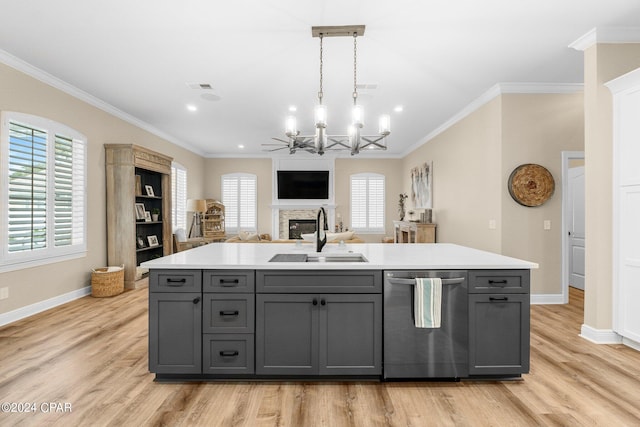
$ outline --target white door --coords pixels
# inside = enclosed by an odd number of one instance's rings
[[[569,285],[576,288],[584,290],[585,264],[585,177],[584,166],[569,168],[569,189],[568,193],[569,199],[569,217],[568,232],[569,236],[568,240],[569,248]]]

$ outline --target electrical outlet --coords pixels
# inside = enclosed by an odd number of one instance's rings
[[[7,287],[3,287],[5,288],[0,288],[0,300],[5,299],[7,299],[9,296],[9,288]]]
[[[491,219],[490,221],[489,219],[489,229],[494,230],[496,229],[496,220]]]
[[[543,225],[544,230],[550,230],[551,228],[551,221],[549,220],[544,220]]]

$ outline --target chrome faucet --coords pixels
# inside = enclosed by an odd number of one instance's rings
[[[316,248],[317,252],[321,252],[323,247],[325,246],[327,240],[325,231],[329,229],[328,228],[326,213],[323,207],[321,207],[318,213],[316,223]],[[323,222],[321,224],[321,214],[323,218]]]

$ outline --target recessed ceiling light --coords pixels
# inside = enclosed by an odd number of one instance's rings
[[[398,113],[403,111],[403,106],[401,105],[399,105],[394,108],[394,110],[397,114]]]
[[[188,111],[193,112],[197,111],[197,107],[196,106],[192,104],[188,104],[186,107]]]
[[[290,107],[289,105],[289,111],[291,112],[295,112],[297,111],[297,107],[295,105],[291,105]]]
[[[243,149],[246,147],[242,144],[238,144],[237,146],[239,149]]]

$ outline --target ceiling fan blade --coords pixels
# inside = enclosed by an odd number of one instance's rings
[[[289,143],[289,141],[276,137],[272,137],[273,140],[279,141],[288,145]]]

